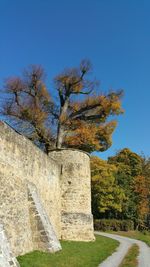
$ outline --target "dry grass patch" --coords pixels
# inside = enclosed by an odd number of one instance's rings
[[[139,254],[139,248],[135,243],[129,250],[127,254],[122,262],[119,267],[136,267],[138,266],[138,262],[137,258]]]

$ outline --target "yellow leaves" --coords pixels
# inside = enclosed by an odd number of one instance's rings
[[[109,96],[100,95],[98,96],[89,96],[83,100],[81,101],[72,102],[70,105],[70,110],[71,108],[72,112],[78,112],[78,114],[91,115],[95,115],[99,116],[99,121],[101,121],[105,122],[108,116],[111,115],[118,115],[121,113],[123,113],[123,111],[121,107],[121,103],[119,98],[117,97],[112,101],[109,97]],[[83,112],[84,109],[84,114]],[[97,120],[96,121],[97,123]]]
[[[99,136],[110,136],[113,132],[116,127],[117,123],[118,122],[114,120],[112,121],[111,121],[102,125],[99,125],[97,133]]]
[[[107,161],[103,160],[98,157],[94,156],[92,156],[91,159],[91,167],[92,171],[100,173],[104,173],[106,176],[106,173],[109,177],[111,171],[112,174],[112,172],[116,172],[117,171],[117,167],[116,166],[112,164],[108,164]]]
[[[105,151],[111,144],[111,136],[116,126],[116,122],[112,121],[108,123],[109,115],[118,115],[122,113],[121,104],[121,94],[116,92],[112,92],[108,94],[97,93],[94,91],[96,87],[96,81],[93,81],[86,78],[86,75],[89,71],[91,67],[90,63],[86,60],[81,62],[80,66],[76,68],[69,68],[55,78],[55,88],[58,94],[58,99],[54,93],[54,103],[51,98],[47,88],[44,82],[44,76],[45,76],[43,68],[39,66],[32,65],[23,73],[22,77],[16,77],[9,79],[6,83],[7,92],[11,93],[12,97],[10,102],[3,108],[3,114],[13,116],[22,120],[33,126],[36,124],[45,126],[45,133],[48,128],[52,128],[52,131],[55,137],[54,143],[59,144],[55,141],[60,138],[57,135],[62,126],[65,138],[62,142],[64,146],[79,148],[89,152],[95,151]]]
[[[66,142],[70,144],[70,145],[77,146],[81,146],[87,143],[92,144],[96,143],[95,144],[96,146],[97,141],[94,139],[96,131],[96,126],[94,125],[87,125],[89,124],[79,122],[78,124],[79,126],[73,133],[73,135],[69,136],[69,134],[66,138]]]
[[[34,113],[34,117],[35,121],[39,124],[43,123],[47,117],[47,113],[46,113],[40,109],[39,108],[35,108],[33,111]]]
[[[41,96],[43,99],[44,97],[44,99],[49,101],[50,100],[50,96],[48,91],[45,85],[45,84],[40,81],[38,81],[38,96],[40,100]]]
[[[80,106],[80,103],[79,102],[75,102],[71,104],[71,108],[73,112],[74,110],[74,112],[79,110]]]
[[[113,113],[117,114],[124,113],[124,111],[121,106],[121,102],[119,101],[118,101],[111,103],[112,114]]]
[[[78,110],[80,110],[82,108],[86,108],[91,107],[91,108],[95,106],[95,105],[97,106],[101,105],[102,107],[102,104],[105,98],[104,96],[90,96],[86,97],[83,101],[74,102],[73,105],[76,104],[74,105],[78,104]]]
[[[113,102],[111,106],[111,107],[113,111],[118,110],[120,110],[121,104],[120,106],[120,102],[116,101],[118,102]]]
[[[94,123],[87,123],[83,121],[77,121],[77,120],[69,126],[74,130],[69,129],[67,134],[65,138],[64,144],[65,144],[70,147],[74,147],[79,148],[88,152],[95,151],[102,151],[106,149],[107,147],[111,145],[111,135],[114,129],[115,129],[116,123],[115,121],[112,121],[106,124],[102,125],[98,125]]]
[[[118,115],[122,113],[121,106],[121,102],[120,98],[121,94],[117,92],[112,92],[106,95],[102,94],[96,95],[90,95],[95,87],[95,83],[84,78],[84,74],[86,73],[84,66],[83,68],[75,68],[69,69],[55,78],[56,87],[59,93],[61,105],[59,120],[59,123],[63,124],[63,127],[66,133],[63,143],[64,146],[71,147],[79,148],[86,151],[90,152],[95,151],[102,151],[106,150],[110,146],[112,142],[111,137],[114,130],[116,126],[116,121],[107,122],[108,117],[111,115]],[[69,102],[67,110],[61,114],[62,110],[62,105],[65,105],[66,98]],[[78,98],[80,99],[76,101],[74,97],[73,99],[74,94],[82,94],[87,97]]]
[[[121,212],[122,210],[122,204],[123,202],[126,198],[123,189],[120,187],[118,185],[115,178],[115,173],[117,172],[117,168],[113,165],[109,164],[105,161],[97,157],[91,157],[91,167],[92,173],[91,171],[92,177],[92,199],[93,209],[97,208],[100,213],[104,213],[106,211],[111,211],[115,210]]]
[[[58,89],[61,88],[63,89],[63,93],[65,94],[69,92],[72,93],[80,93],[83,87],[83,83],[82,81],[76,72],[72,71],[73,72],[69,72],[65,75],[63,75],[63,74],[56,77],[55,80]]]
[[[36,124],[40,124],[44,122],[47,116],[47,114],[38,108],[32,107],[33,108],[25,107],[21,110],[22,119],[23,117],[26,120],[30,120],[36,122]]]

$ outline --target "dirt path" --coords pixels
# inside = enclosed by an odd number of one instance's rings
[[[121,236],[113,234],[109,234],[101,232],[96,232],[94,233],[100,235],[114,239],[120,242],[120,244],[117,250],[109,257],[102,263],[98,266],[101,267],[118,267],[119,265],[122,261],[126,254],[128,250],[133,244],[137,244],[139,246],[139,250],[138,263],[138,267],[150,267],[150,247],[147,246],[144,242],[137,240]]]

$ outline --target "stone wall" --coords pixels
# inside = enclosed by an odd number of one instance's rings
[[[11,248],[15,255],[19,255],[25,253],[34,249],[32,241],[30,225],[29,222],[28,208],[27,185],[28,181],[33,182],[36,186],[41,199],[42,203],[58,237],[60,237],[61,227],[61,210],[60,187],[59,183],[60,167],[55,161],[51,159],[28,140],[24,137],[15,132],[12,129],[2,122],[0,122],[0,222],[5,225],[5,229],[10,241]]]
[[[4,226],[10,245],[13,254],[17,256],[33,250],[39,249],[47,251],[56,251],[61,249],[59,242],[57,242],[57,238],[72,240],[80,240],[85,241],[94,240],[93,229],[93,218],[91,212],[91,188],[90,165],[90,157],[85,153],[74,149],[70,150],[65,149],[58,151],[51,151],[48,156],[39,149],[30,141],[16,132],[5,123],[0,122],[0,223]]]
[[[4,226],[11,248],[14,255],[19,255],[32,250],[33,249],[32,242],[32,238],[30,226],[29,216],[28,203],[28,199],[26,187],[26,183],[21,178],[14,170],[11,166],[0,163],[0,223]]]
[[[61,246],[59,241],[57,238],[56,234],[47,214],[43,205],[40,198],[35,185],[33,183],[29,183],[28,186],[28,192],[29,208],[29,212],[30,222],[32,234],[32,239],[34,250],[38,250],[50,252],[52,253],[61,250]]]
[[[91,181],[90,162],[90,158],[88,154],[78,150],[72,149],[61,149],[63,150],[50,151],[49,156],[58,161],[58,163],[62,162],[60,183],[61,185],[61,228],[62,226],[61,237],[62,239],[73,240],[80,240],[85,241],[94,240],[93,229],[93,217],[91,213]]]
[[[10,248],[8,240],[6,236],[5,231],[3,227],[4,226],[0,224],[0,267],[18,267],[20,266],[16,259],[13,255]]]

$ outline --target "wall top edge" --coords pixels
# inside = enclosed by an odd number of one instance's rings
[[[9,132],[16,135],[16,136],[18,135],[19,140],[21,137],[23,141],[24,140],[37,151],[49,160],[53,161],[56,165],[60,167],[61,163],[60,165],[55,159],[51,158],[42,150],[37,146],[30,140],[25,136],[17,131],[12,126],[6,122],[2,120],[0,120],[0,129],[1,127],[0,131],[0,133],[2,128],[2,132],[4,128],[5,129],[9,131]]]
[[[6,126],[10,128],[18,134],[24,136],[22,134],[13,127],[7,122],[2,120],[0,120],[0,125]]]
[[[41,150],[32,142],[22,134],[19,132],[13,127],[8,123],[6,121],[0,120],[0,125],[1,125],[5,126],[9,128],[13,131],[15,132],[19,135],[23,137],[29,141],[31,143],[39,150],[47,156],[48,156],[46,153]],[[64,151],[62,150],[75,151],[80,152],[86,154],[89,158],[90,156],[91,155],[87,152],[79,149],[71,148],[60,148],[56,149],[53,149],[49,150],[49,154],[52,152],[56,151],[57,152]]]
[[[53,149],[49,150],[49,154],[52,152],[56,152],[65,151],[63,150],[68,151],[74,151],[83,153],[90,157],[90,154],[87,152],[79,149],[71,148],[56,148],[58,149]]]

